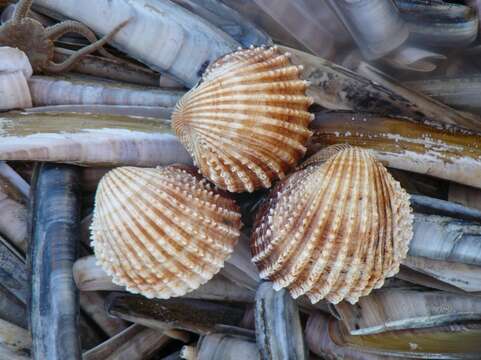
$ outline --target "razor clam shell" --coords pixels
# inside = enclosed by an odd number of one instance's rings
[[[334,339],[334,341],[344,342],[347,346],[357,349],[363,348],[368,353],[390,356],[398,356],[402,358],[409,357],[417,359],[479,359],[481,327],[480,323],[467,323],[465,324],[455,324],[432,328],[407,330],[387,332],[381,334],[353,336],[344,333],[339,325],[337,333],[341,333],[341,339]]]
[[[477,13],[472,7],[445,1],[438,2],[414,0],[394,0],[401,13],[401,16],[408,25],[410,34],[410,40],[436,47],[463,47],[468,45],[476,39],[478,32],[478,28],[479,22]]]
[[[417,212],[433,215],[447,216],[449,217],[481,223],[481,211],[477,209],[470,203],[464,203],[468,206],[461,205],[456,202],[463,203],[462,201],[458,201],[458,198],[452,198],[451,193],[453,186],[461,188],[465,188],[465,186],[452,183],[451,182],[449,190],[450,192],[449,201],[439,199],[421,195],[411,195],[410,199],[412,208]],[[472,190],[480,191],[478,189],[468,188]]]
[[[435,70],[437,66],[437,62],[448,59],[445,55],[444,55],[423,49],[409,46],[402,46],[394,52],[384,57],[383,61],[392,66],[399,69],[421,72],[430,72]]]
[[[243,47],[267,45],[273,45],[272,40],[265,31],[257,27],[246,18],[233,9],[227,6],[218,0],[173,0],[176,4],[180,5],[195,14],[201,17],[207,21],[228,34],[235,40],[240,43]]]
[[[22,51],[17,48],[14,48],[6,46],[0,46],[0,74],[11,73],[15,73],[19,72],[23,74],[25,79],[29,79],[32,75],[33,71],[28,58],[26,54]],[[2,93],[2,98],[10,94],[6,93]],[[14,89],[8,89],[12,93]]]
[[[468,76],[447,77],[422,80],[414,80],[403,82],[403,85],[408,88],[420,92],[456,109],[475,113],[481,116],[481,107],[479,99],[479,95],[481,91],[481,76],[476,74],[471,74]]]
[[[254,0],[252,1],[258,8],[258,12],[262,13],[273,20],[276,25],[264,27],[268,32],[274,27],[280,28],[291,36],[305,49],[312,53],[325,58],[333,58],[335,55],[336,35],[344,35],[345,31],[340,24],[338,25],[339,33],[331,31],[326,24],[334,22],[339,23],[334,14],[327,4],[328,3],[306,0]],[[279,43],[284,43],[282,34]]]
[[[0,286],[0,319],[2,319],[25,329],[29,328],[28,327],[27,322],[27,310],[26,305],[5,288],[2,286]]]
[[[34,106],[61,105],[111,105],[134,106],[174,107],[184,92],[175,90],[167,90],[151,87],[145,87],[110,81],[96,80],[82,77],[62,76],[55,77],[47,76],[33,76],[28,82]]]
[[[254,283],[254,278],[247,282],[236,282],[232,280],[241,278],[248,279],[251,276],[247,273],[241,274],[244,270],[237,268],[238,276],[232,277],[224,268],[208,282],[197,289],[188,293],[181,298],[189,299],[216,300],[234,302],[243,302],[250,303],[254,302],[255,295],[254,291],[258,285],[260,280]],[[94,256],[88,256],[78,259],[74,264],[73,269],[75,282],[80,291],[125,291],[125,288],[117,285],[112,282],[112,278],[97,264]],[[327,304],[322,301],[312,305],[306,297],[299,297],[298,302],[303,312],[310,312],[316,310],[328,312]],[[225,265],[229,264],[234,255],[226,261]]]
[[[219,274],[198,289],[184,295],[183,298],[189,298],[209,300],[237,301],[242,302],[254,302],[254,291],[258,287],[260,280],[257,270],[250,260],[250,250],[245,242],[246,238],[242,236],[232,255],[225,263]],[[87,256],[76,261],[73,267],[74,278],[77,286],[81,291],[124,291],[125,289],[113,283],[111,277],[97,264],[94,256]],[[328,313],[327,303],[321,301],[313,305],[305,296],[298,298],[298,302],[303,312],[310,312],[314,310],[320,310]]]
[[[29,312],[33,343],[33,359],[80,359],[81,355],[78,327],[79,312],[78,307],[78,292],[75,285],[72,273],[72,265],[77,255],[76,250],[80,232],[80,224],[78,170],[70,165],[61,165],[41,164],[38,168],[33,181],[34,196],[32,204],[31,266],[31,295]]]
[[[244,302],[253,303],[254,301],[255,293],[251,290],[237,285],[223,276],[223,269],[221,272],[208,282],[197,289],[183,296],[185,298],[222,301],[233,302]]]
[[[468,207],[481,211],[481,192],[479,189],[466,186],[454,183],[450,183],[449,188],[448,199],[453,202],[462,204]]]
[[[478,359],[481,346],[479,342],[479,337],[481,333],[481,327],[480,323],[468,324],[455,324],[432,328],[394,331],[371,335],[349,335],[338,322],[321,314],[315,314],[309,318],[306,328],[306,337],[310,350],[319,355],[323,355],[329,358],[343,358],[355,360],[401,359],[405,358],[426,359]]]
[[[30,195],[30,184],[34,169],[34,168],[36,164],[35,162],[27,162],[29,161],[21,162],[10,161],[12,162],[1,161],[8,164],[24,181],[28,184],[28,188],[29,194]],[[30,196],[27,201],[26,202],[30,201]]]
[[[32,68],[26,54],[18,49],[9,47],[0,47],[0,111],[23,108],[32,106],[32,100],[27,81],[32,76]]]
[[[154,118],[169,119],[173,111],[173,108],[152,106],[135,106],[113,105],[94,104],[92,105],[65,105],[43,106],[25,109],[25,113],[66,113],[89,114],[102,115],[100,114],[126,116],[133,117]]]
[[[139,325],[135,324],[130,326],[120,333],[112,337],[103,343],[83,353],[82,360],[116,360],[120,359],[139,360],[149,358],[158,350],[170,342],[170,338],[160,331],[143,327]]]
[[[30,188],[28,183],[14,170],[4,161],[0,161],[0,179],[7,182],[14,190],[18,195],[16,200],[20,200],[20,197],[25,203],[29,196]]]
[[[355,1],[345,0],[328,0],[329,3],[350,33],[366,59],[373,60],[381,57],[391,52],[405,42],[409,35],[409,30],[402,19],[400,15],[399,11],[392,0],[359,0]]]
[[[27,315],[26,302],[29,292],[28,273],[22,255],[18,253],[7,241],[0,236],[0,268],[1,272],[0,297],[0,318],[18,326],[23,328],[27,328]]]
[[[421,114],[430,121],[440,123],[446,126],[454,125],[479,132],[481,122],[481,118],[473,114],[459,112],[438,101],[412,89],[406,87],[391,77],[377,69],[362,61],[358,67],[357,72],[361,75],[376,83],[389,91],[393,92],[406,101],[415,109],[417,108]],[[407,116],[411,116],[411,114],[404,113]],[[419,116],[413,118],[419,118]]]
[[[442,15],[446,16],[457,17],[463,16],[466,12],[470,12],[470,9],[465,5],[459,4],[455,1],[447,0],[394,0],[394,2],[399,9],[405,13],[424,13],[424,15],[434,16],[438,16]]]
[[[481,292],[481,267],[479,266],[460,263],[456,263],[439,260],[435,260],[422,257],[417,257],[409,256],[401,263],[411,269],[426,275],[467,292]]]
[[[396,278],[412,284],[419,285],[431,289],[439,290],[444,291],[449,293],[462,294],[466,294],[468,293],[454,286],[450,285],[424,274],[411,269],[401,264],[400,271],[397,275],[396,273]],[[470,293],[474,295],[478,293]]]
[[[18,254],[6,241],[0,237],[0,285],[7,290],[24,304],[26,304],[29,293],[28,271],[25,263],[25,259]],[[1,217],[5,217],[3,213]]]
[[[310,128],[314,133],[307,153],[311,154],[319,148],[334,144],[345,143],[370,149],[377,159],[383,162],[386,166],[432,176],[476,187],[481,188],[481,136],[453,129],[446,131],[398,118],[386,117],[375,115],[339,112],[341,113],[318,113]]]
[[[323,359],[339,359],[362,360],[386,360],[386,357],[365,353],[356,349],[355,350],[339,345],[331,339],[329,332],[329,318],[325,315],[321,313],[317,313],[310,316],[306,326],[305,333],[306,341],[311,352],[318,355]]]
[[[260,28],[267,32],[276,44],[285,44],[289,46],[306,50],[305,46],[298,41],[288,30],[284,28],[283,24],[279,24],[274,18],[264,11],[260,7],[255,0],[245,0],[241,1],[235,0],[222,0],[223,3],[235,10],[245,18],[251,21]]]
[[[353,49],[346,54],[343,54],[336,63],[341,66],[349,70],[354,71],[356,70],[363,58],[361,53],[358,48],[354,49]]]
[[[415,214],[414,221],[414,235],[409,247],[408,256],[425,257],[431,259],[475,265],[481,266],[481,224],[434,215]]]
[[[442,291],[432,291],[413,289],[389,289],[376,290],[369,296],[361,298],[358,304],[354,305],[343,302],[335,305],[336,314],[348,329],[351,335],[362,335],[375,334],[387,331],[420,328],[425,328],[469,320],[481,320],[481,298],[467,295],[453,294]]]
[[[97,264],[95,256],[91,255],[86,257],[81,258],[76,261],[73,266],[73,274],[76,285],[80,291],[115,291],[124,290],[124,287],[117,285],[112,282],[112,277],[107,274],[100,265]]]
[[[291,54],[290,59],[294,64],[303,66],[302,77],[311,83],[307,90],[306,94],[313,98],[314,102],[323,107],[334,110],[373,111],[377,111],[388,112],[394,114],[410,114],[415,112],[408,107],[412,104],[406,104],[405,100],[395,94],[346,68],[344,68],[322,58],[291,48],[279,46],[279,49]]]
[[[235,284],[222,275],[223,268],[220,273],[216,275],[209,281],[196,290],[190,292],[182,297],[187,298],[209,300],[245,302],[254,302],[255,295],[253,291]],[[77,286],[81,292],[98,291],[125,291],[124,287],[113,284],[111,276],[107,275],[101,267],[97,264],[94,256],[87,256],[76,261],[73,267],[74,278]]]
[[[246,235],[247,231],[242,231],[241,236],[231,256],[227,259],[221,272],[223,276],[238,285],[247,289],[254,291],[256,290],[260,281],[258,270],[251,260],[251,254],[249,244],[249,239]]]
[[[147,86],[158,86],[168,88],[175,88],[182,89],[182,85],[165,74],[160,74],[146,68],[124,61],[119,63],[117,60],[91,55],[84,56],[74,65],[70,71],[82,74],[129,83]],[[64,61],[75,52],[68,49],[56,47],[54,55],[54,61],[59,63]]]
[[[445,180],[407,171],[391,168],[389,170],[392,175],[408,193],[422,195],[437,199],[443,199],[447,198],[447,191],[449,186],[449,182]]]
[[[263,360],[280,360],[284,359],[301,360],[307,360],[308,353],[304,341],[298,307],[296,303],[285,289],[278,291],[274,291],[271,282],[264,282],[260,284],[256,294],[256,311],[255,315],[256,323],[256,333],[257,343]]]
[[[105,300],[101,293],[89,292],[79,292],[80,316],[80,328],[82,347],[84,350],[89,349],[99,344],[106,335],[112,335],[124,329],[126,325],[122,320],[108,316],[105,310],[104,304]],[[86,248],[88,248],[84,244],[80,244],[79,249],[79,254],[83,256],[87,255]]]
[[[192,160],[177,138],[173,135],[168,122],[164,120],[132,118],[121,116],[62,114],[35,114],[5,113],[0,116],[0,160],[46,161],[72,163],[90,166],[108,166],[121,165],[154,166],[175,163],[191,164]]]
[[[35,3],[41,7],[54,11],[81,22],[100,35],[105,35],[123,21],[130,19],[128,24],[115,35],[111,44],[143,63],[156,70],[168,72],[190,88],[198,81],[205,66],[219,57],[236,49],[240,45],[226,34],[204,20],[192,14],[178,5],[165,0],[142,0],[138,1],[118,0],[84,0],[80,8],[76,0],[40,0]]]
[[[104,308],[104,303],[105,301],[104,296],[96,292],[80,292],[79,297],[79,303],[82,310],[89,318],[93,320],[98,327],[106,334],[111,337],[121,332],[126,329],[127,325],[123,320],[108,316]]]
[[[0,176],[0,233],[13,243],[13,245],[24,253],[27,249],[27,221],[28,213],[26,205],[22,203],[22,199],[8,191],[8,189],[10,182]]]
[[[32,105],[32,100],[27,81],[24,74],[20,71],[8,73],[0,72],[0,92],[1,96],[0,101],[0,111],[4,111],[14,109],[19,109],[33,106]]]
[[[0,161],[0,192],[7,197],[19,203],[24,204],[28,203],[29,191],[30,187],[26,181],[10,166],[4,161]]]
[[[238,326],[241,322],[243,318],[245,310],[242,306],[225,303],[193,299],[184,299],[180,298],[164,300],[154,299],[147,299],[141,296],[124,293],[111,293],[106,300],[106,309],[109,314],[145,326],[165,331],[175,329],[185,330],[199,334],[208,334],[214,332],[218,325],[223,325]]]
[[[247,338],[222,334],[211,334],[201,338],[197,346],[197,360],[260,360],[261,358],[255,342]]]
[[[246,329],[241,327],[225,325],[217,325],[217,327],[221,333],[229,335],[238,336],[239,336],[251,339],[255,339],[255,331],[252,329]],[[250,311],[251,309],[249,308],[244,315],[243,322],[246,317],[250,317]],[[255,324],[254,326],[251,327],[255,327]]]
[[[368,112],[382,114],[388,114],[392,116],[405,116],[420,121],[428,120],[450,125],[456,125],[473,129],[480,129],[481,120],[465,114],[461,114],[445,105],[419,94],[399,86],[392,81],[380,81],[378,76],[371,75],[371,79],[344,68],[328,61],[297,50],[279,46],[283,51],[291,53],[291,61],[295,64],[302,64],[304,68],[301,76],[310,82],[311,86],[307,89],[307,95],[313,98],[315,103],[328,109],[337,110],[351,110],[357,112]]]
[[[30,333],[26,330],[4,320],[0,319],[0,358],[7,360],[25,360],[30,359],[31,341]]]

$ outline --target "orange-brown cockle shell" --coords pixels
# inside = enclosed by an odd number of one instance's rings
[[[272,280],[276,289],[287,287],[294,298],[306,294],[313,303],[325,298],[333,304],[345,299],[353,304],[362,296],[369,294],[373,288],[381,287],[386,277],[392,276],[399,271],[400,261],[406,256],[412,235],[412,216],[408,195],[392,177],[381,163],[374,159],[366,149],[347,147],[338,151],[326,161],[321,153],[308,160],[306,167],[294,173],[276,186],[257,218],[251,240],[252,260],[259,268],[261,277]]]
[[[221,195],[205,180],[192,175],[192,170],[174,166],[154,169],[127,167],[116,168],[105,175],[100,182],[96,195],[92,227],[92,242],[98,262],[108,274],[112,276],[114,283],[126,287],[129,291],[142,294],[147,297],[167,298],[184,295],[210,280],[223,266],[224,262],[230,255],[240,236],[241,220],[240,210],[234,201]]]
[[[309,83],[300,79],[301,66],[295,66],[290,63],[289,54],[279,52],[276,47],[240,50],[219,59],[207,68],[200,84],[185,95],[178,103],[172,117],[172,125],[180,139],[192,156],[201,173],[221,189],[233,192],[253,191],[260,188],[269,188],[274,180],[284,177],[286,173],[296,165],[306,151],[306,143],[312,133],[307,128],[313,116],[307,110],[313,100],[304,94]]]

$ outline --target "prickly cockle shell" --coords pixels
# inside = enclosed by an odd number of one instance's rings
[[[270,197],[258,215],[251,241],[253,260],[260,270],[261,277],[273,281],[275,289],[287,287],[294,298],[304,294],[314,303],[324,298],[333,303],[344,300],[355,303],[359,298],[382,286],[386,277],[392,276],[399,271],[400,261],[406,257],[409,242],[412,237],[412,216],[408,195],[387,171],[383,165],[372,157],[368,151],[360,148],[351,147],[341,150],[324,162],[310,161],[310,165],[288,177],[274,188]]]
[[[210,280],[223,266],[224,262],[230,255],[240,235],[241,221],[239,208],[233,201],[216,192],[208,182],[195,176],[191,168],[175,166],[154,169],[127,167],[116,168],[105,175],[100,182],[96,195],[92,227],[92,242],[98,262],[113,279],[114,283],[124,286],[133,293],[140,293],[147,297],[167,298],[184,295]]]
[[[269,188],[273,180],[283,178],[287,172],[296,165],[306,151],[305,145],[311,134],[307,128],[313,117],[307,110],[313,100],[304,94],[309,83],[299,78],[302,67],[291,65],[288,53],[280,53],[276,47],[240,50],[219,59],[206,69],[201,83],[185,95],[178,103],[172,117],[172,125],[184,145],[193,157],[202,174],[220,188],[233,192],[253,191],[260,188]]]

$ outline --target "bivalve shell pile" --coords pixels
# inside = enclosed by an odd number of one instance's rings
[[[481,0],[275,0],[0,0],[0,360],[321,360],[480,359],[481,350],[481,41],[479,34]]]

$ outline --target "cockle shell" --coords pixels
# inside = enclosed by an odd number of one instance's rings
[[[311,134],[307,127],[313,117],[307,110],[313,100],[304,94],[309,83],[298,78],[303,67],[291,65],[289,55],[280,53],[276,47],[240,50],[221,58],[207,68],[200,84],[185,95],[178,103],[172,117],[172,125],[184,145],[193,157],[202,174],[220,188],[233,192],[253,191],[262,187],[269,188],[273,180],[283,178],[288,170],[295,166],[305,153],[306,149],[305,145]]]
[[[251,241],[253,260],[260,270],[261,277],[273,281],[275,289],[287,287],[294,298],[306,294],[313,304],[324,298],[335,304],[344,299],[354,304],[359,297],[369,294],[372,289],[381,287],[386,277],[392,276],[398,272],[401,259],[405,258],[412,235],[412,216],[408,195],[392,177],[381,163],[374,159],[367,150],[352,147],[342,149],[326,161],[310,161],[310,165],[290,176],[275,187],[269,199],[259,213]],[[319,160],[324,157],[317,155]]]
[[[116,168],[105,175],[100,182],[96,195],[92,227],[92,242],[98,262],[113,279],[114,283],[124,286],[133,293],[140,293],[147,297],[168,298],[174,296],[181,296],[197,288],[212,278],[223,266],[224,262],[232,252],[240,236],[241,220],[239,209],[235,202],[217,193],[207,181],[194,176],[191,168],[176,166],[152,169],[129,167]]]

